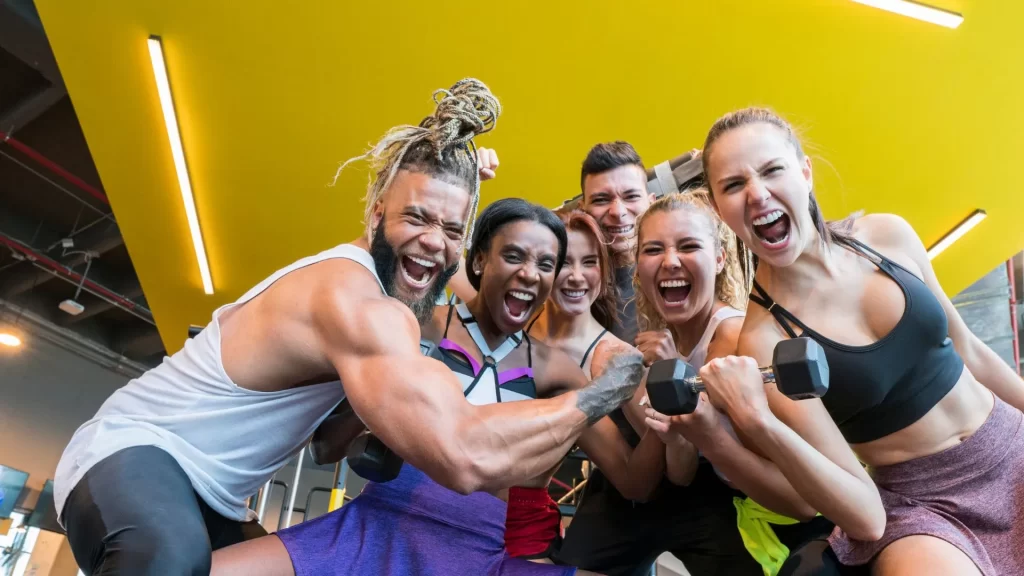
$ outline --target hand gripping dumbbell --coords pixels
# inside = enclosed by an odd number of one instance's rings
[[[395,479],[399,474],[404,461],[400,456],[392,451],[377,437],[367,431],[354,438],[349,446],[346,457],[351,470],[364,479],[377,483],[384,483]],[[421,340],[420,344],[421,352],[426,356],[439,360],[444,359],[437,345],[427,340]]]
[[[829,371],[824,349],[815,341],[806,336],[780,341],[774,350],[772,366],[759,368],[764,383],[775,383],[779,391],[788,397],[797,400],[823,397],[828,390]],[[651,406],[657,411],[666,415],[691,414],[696,408],[700,392],[706,389],[695,368],[679,359],[659,360],[650,367],[647,378],[647,393]]]

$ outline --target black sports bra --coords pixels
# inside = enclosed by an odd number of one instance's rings
[[[942,306],[929,289],[916,275],[854,238],[842,242],[871,261],[899,285],[905,298],[904,314],[889,334],[872,344],[864,346],[851,346],[835,342],[810,329],[786,309],[774,302],[756,281],[750,299],[770,312],[791,338],[798,336],[791,324],[822,345],[829,364],[830,378],[829,390],[821,400],[849,444],[869,442],[894,433],[916,422],[935,406],[957,383],[963,371],[964,363],[954,348],[948,334],[948,322]]]

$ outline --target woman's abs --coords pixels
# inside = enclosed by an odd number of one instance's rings
[[[937,453],[957,445],[973,434],[987,419],[994,405],[993,393],[977,381],[965,366],[960,378],[947,395],[918,421],[899,431],[874,441],[850,446],[865,464],[874,467],[896,464]]]

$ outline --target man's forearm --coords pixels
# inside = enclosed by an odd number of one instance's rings
[[[642,358],[637,354],[621,354],[611,358],[606,368],[586,387],[552,399],[477,406],[464,426],[466,449],[471,451],[474,471],[482,489],[491,490],[513,486],[542,474],[561,461],[586,427],[592,425],[632,397],[643,376]]]
[[[550,399],[523,401],[478,406],[469,420],[460,432],[462,448],[469,454],[477,484],[476,490],[495,491],[524,483],[555,467],[564,458],[588,424],[587,416],[576,407],[576,391]]]

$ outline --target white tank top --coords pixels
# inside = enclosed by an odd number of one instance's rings
[[[723,321],[732,318],[745,316],[744,312],[728,306],[724,306],[714,313],[710,319],[706,328],[700,339],[688,356],[682,356],[682,359],[698,370],[705,364],[709,345],[715,334],[718,326]]]
[[[184,348],[110,396],[95,415],[75,432],[56,469],[54,497],[58,512],[62,511],[67,497],[86,472],[103,459],[123,449],[136,446],[155,446],[169,453],[185,471],[198,495],[216,512],[232,520],[245,521],[255,518],[255,513],[247,508],[246,499],[257,492],[291,457],[304,447],[314,431],[345,396],[341,383],[336,381],[273,392],[258,392],[239,387],[227,376],[222,363],[219,317],[227,309],[250,301],[289,272],[329,259],[340,258],[352,260],[367,268],[381,284],[370,254],[362,249],[346,243],[294,263],[273,274],[235,302],[216,309],[209,324],[200,334],[186,342]]]
[[[698,370],[705,364],[709,345],[720,323],[726,319],[745,316],[744,312],[725,305],[713,314],[700,340],[688,356],[682,356],[682,359]],[[720,415],[727,431],[735,438],[736,435],[728,418],[724,413]],[[715,473],[723,480],[728,482],[727,478],[716,469]]]

